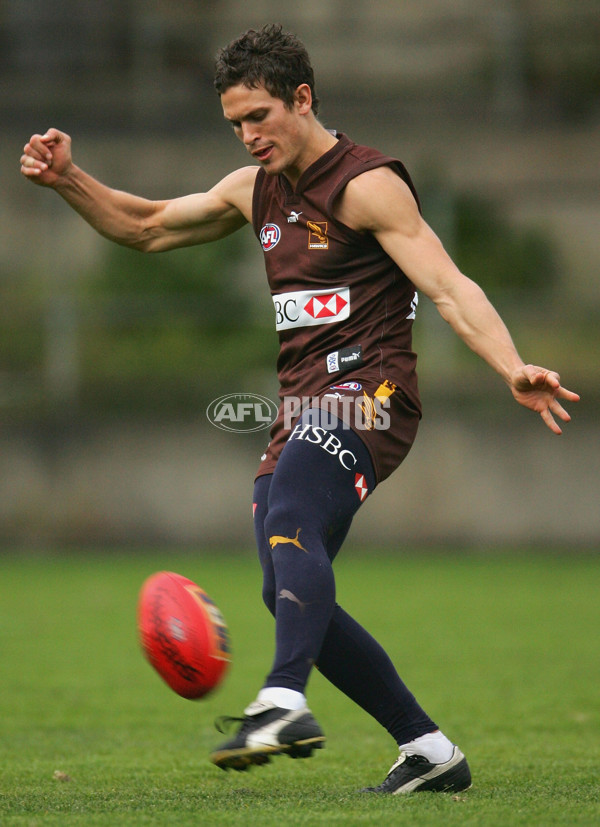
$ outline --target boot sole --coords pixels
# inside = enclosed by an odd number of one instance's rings
[[[317,736],[309,739],[297,741],[291,744],[282,744],[274,746],[263,746],[252,748],[243,748],[217,751],[211,754],[210,759],[212,763],[224,770],[231,769],[242,771],[246,770],[253,765],[262,765],[268,763],[273,755],[283,754],[295,759],[311,757],[313,750],[324,748],[325,736]]]

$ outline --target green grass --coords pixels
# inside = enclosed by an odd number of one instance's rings
[[[271,660],[272,623],[260,600],[259,573],[251,551],[244,555],[144,554],[5,556],[0,560],[0,644],[2,655],[0,691],[0,825],[362,825],[597,825],[600,821],[598,770],[600,759],[599,557],[542,556],[530,553],[479,556],[452,554],[379,555],[347,550],[336,565],[339,600],[387,646],[405,680],[444,730],[467,753],[475,779],[473,789],[460,795],[420,794],[398,798],[362,797],[356,789],[382,780],[397,751],[389,736],[316,673],[310,680],[309,703],[328,735],[328,747],[306,762],[280,757],[269,766],[244,773],[220,772],[207,761],[207,753],[220,740],[211,723],[218,714],[239,714],[258,688]],[[199,703],[181,700],[166,687],[141,656],[136,639],[135,608],[139,587],[146,575],[165,567],[195,579],[216,599],[229,623],[234,647],[233,667],[218,693]]]

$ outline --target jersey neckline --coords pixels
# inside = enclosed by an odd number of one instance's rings
[[[306,191],[314,180],[334,163],[346,152],[353,146],[353,142],[343,133],[339,133],[335,131],[330,130],[337,139],[337,143],[318,158],[303,172],[294,188],[286,176],[282,172],[278,176],[280,184],[286,195],[286,200],[296,198]]]

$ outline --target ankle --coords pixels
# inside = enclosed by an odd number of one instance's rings
[[[282,687],[265,687],[258,692],[257,700],[261,702],[270,702],[283,709],[297,710],[307,706],[306,698],[303,693],[290,689]]]
[[[454,746],[450,740],[439,730],[423,735],[405,744],[400,745],[399,749],[409,755],[422,755],[432,763],[444,763],[451,759],[454,750]]]

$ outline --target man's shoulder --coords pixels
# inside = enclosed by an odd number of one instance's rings
[[[339,181],[336,192],[332,194],[332,204],[343,194],[351,199],[355,197],[358,201],[380,197],[387,193],[408,193],[420,209],[419,198],[411,177],[403,163],[397,159],[369,146],[352,144],[346,153],[354,159],[344,177]]]
[[[406,186],[398,172],[389,165],[382,165],[355,171],[355,175],[347,181],[342,191],[346,197],[359,199],[376,198],[378,194],[389,191],[393,191]]]
[[[381,215],[390,210],[392,204],[397,208],[403,205],[410,211],[419,205],[416,195],[401,175],[390,166],[385,165],[362,171],[346,183],[335,203],[335,215],[338,220],[356,230],[373,232],[379,227]]]
[[[225,189],[231,190],[253,188],[259,168],[258,166],[245,166],[237,169],[225,176],[221,181],[219,185]]]
[[[259,166],[247,166],[236,169],[224,177],[212,190],[225,200],[236,207],[247,217],[250,213],[255,182],[257,174],[259,170]]]
[[[367,167],[388,164],[392,165],[401,163],[397,159],[377,147],[357,142],[343,132],[336,132],[339,147],[342,150],[341,155],[346,157],[347,161],[366,165]]]

